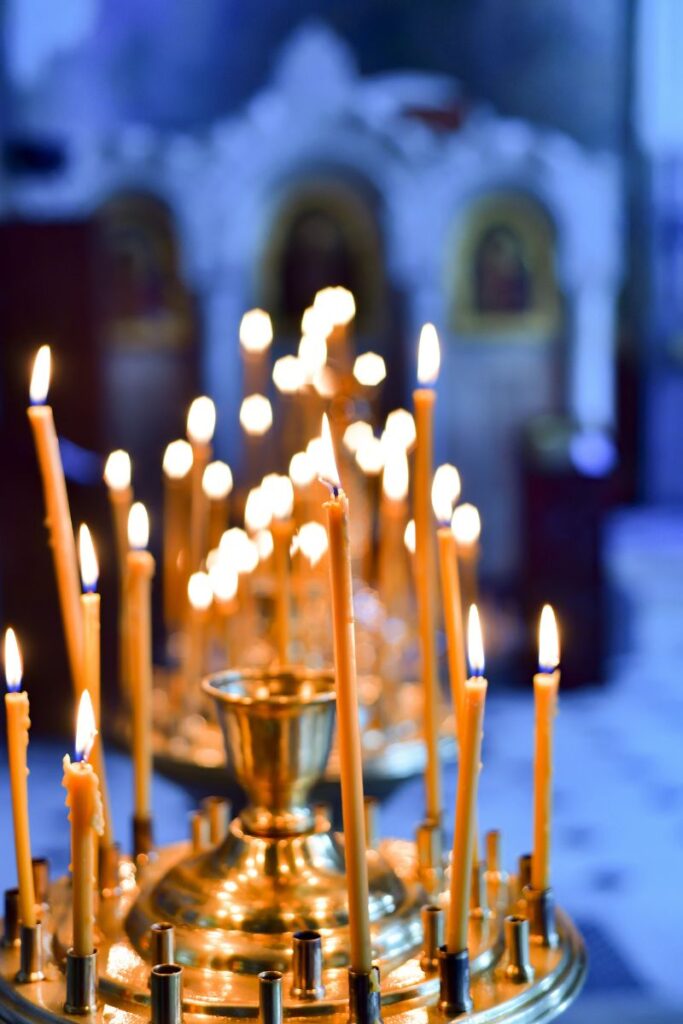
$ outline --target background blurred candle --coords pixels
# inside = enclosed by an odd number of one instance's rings
[[[464,503],[455,508],[451,522],[452,531],[456,539],[461,586],[463,616],[464,620],[471,605],[478,603],[478,573],[480,550],[481,521],[479,512],[475,505]]]
[[[79,599],[80,592],[75,544],[65,482],[51,406],[45,405],[49,388],[51,367],[50,347],[44,344],[36,354],[30,387],[30,406],[28,410],[28,417],[32,428],[43,486],[46,514],[46,522],[49,532],[72,681],[76,692],[78,692],[82,653],[82,622]]]
[[[260,393],[253,393],[244,398],[241,404],[239,414],[239,422],[245,434],[245,440],[243,456],[243,473],[246,477],[247,484],[260,477],[263,473],[266,456],[265,438],[272,426],[273,420],[272,406],[268,398]]]
[[[100,595],[96,592],[99,574],[99,567],[91,535],[87,526],[83,524],[79,530],[79,551],[83,592],[80,597],[83,620],[83,668],[81,680],[82,690],[87,690],[91,700],[97,733],[94,739],[91,758],[95,772],[99,779],[103,810],[103,843],[109,847],[114,844],[113,827],[107,785],[102,733],[100,728],[101,716],[101,657],[100,634]]]
[[[30,723],[28,694],[21,690],[23,668],[20,652],[14,631],[10,628],[5,632],[4,661],[7,690],[5,697],[9,770],[10,777],[16,862],[19,893],[19,910],[21,921],[28,929],[36,925],[35,892],[32,865],[28,804],[27,779],[28,775],[27,756]]]
[[[402,446],[393,444],[385,455],[382,479],[382,494],[379,517],[378,544],[378,591],[382,602],[389,615],[406,615],[410,583],[410,568],[406,558],[403,538],[408,518],[409,469],[407,455]]]
[[[451,527],[451,514],[460,493],[460,478],[455,466],[444,465],[439,467],[435,473],[432,491],[432,502],[435,515],[440,524],[437,533],[442,599],[452,700],[459,738],[462,718],[466,668],[461,596],[456,540]]]
[[[188,478],[193,462],[192,446],[185,440],[180,439],[170,443],[166,448],[163,459],[164,491],[163,570],[164,617],[167,627],[178,626],[182,621],[186,595],[185,582],[188,569],[188,541],[190,529],[190,515],[191,489],[188,485]]]
[[[288,476],[278,476],[273,483],[270,506],[273,516],[270,526],[273,539],[273,554],[275,593],[275,630],[277,658],[281,665],[288,664],[289,658],[291,587],[290,582],[290,547],[295,527],[292,517],[294,500],[293,486]]]
[[[63,761],[63,785],[67,792],[66,804],[71,825],[72,922],[72,947],[76,956],[87,956],[94,951],[93,927],[94,921],[95,862],[96,837],[103,832],[102,808],[97,775],[88,760],[96,734],[95,720],[89,693],[84,690],[79,703],[76,734],[75,757],[73,763],[67,753]]]
[[[337,694],[337,711],[345,857],[348,889],[350,945],[350,967],[357,972],[367,973],[372,965],[368,900],[368,881],[365,832],[362,762],[358,707],[352,577],[348,522],[348,503],[339,481],[328,421],[324,416],[322,434],[326,452],[326,464],[320,478],[331,488],[330,499],[325,503],[329,544],[330,580],[333,621],[335,671]]]
[[[207,549],[210,550],[218,546],[221,536],[227,527],[229,511],[228,499],[233,487],[233,479],[231,469],[225,462],[215,461],[208,464],[203,473],[202,486],[209,509]]]
[[[435,397],[433,386],[437,380],[440,363],[439,341],[433,324],[426,324],[422,329],[418,352],[418,381],[421,386],[413,392],[416,427],[416,443],[413,498],[416,538],[415,566],[421,657],[421,676],[424,699],[424,726],[426,749],[426,813],[431,822],[439,823],[441,815],[441,786],[438,747],[439,729],[439,695],[436,645],[434,547],[431,499],[433,447],[433,416]]]
[[[204,643],[205,627],[208,622],[213,596],[210,578],[206,572],[198,571],[190,576],[187,587],[188,609],[188,625],[186,638],[185,679],[187,684],[191,689],[196,688],[203,674],[204,658]]]
[[[484,652],[477,606],[471,606],[468,619],[468,651],[471,673],[465,685],[456,803],[455,825],[451,866],[446,942],[448,953],[458,953],[467,948],[468,919],[476,824],[476,808],[481,751],[484,709],[488,681],[484,677]]]
[[[557,699],[560,680],[559,662],[560,658],[558,632],[554,613],[551,605],[545,605],[542,611],[539,627],[539,671],[534,677],[535,715],[534,811],[533,816],[533,847],[531,873],[532,888],[541,891],[550,887],[553,755],[554,721],[557,710]]]
[[[129,454],[121,449],[110,453],[105,464],[104,477],[107,487],[113,515],[119,585],[119,676],[122,692],[128,694],[129,689],[128,642],[128,619],[125,606],[126,598],[125,578],[126,566],[126,556],[128,548],[127,531],[127,521],[132,499],[131,476],[131,462]]]
[[[132,710],[135,818],[140,821],[149,820],[151,813],[152,741],[152,640],[151,617],[151,583],[155,569],[154,558],[147,549],[149,538],[149,523],[146,507],[137,501],[131,508],[128,523],[128,538],[127,573]]]
[[[208,518],[208,505],[202,486],[204,471],[211,458],[212,450],[211,443],[215,429],[216,417],[215,405],[210,398],[203,396],[192,401],[187,418],[187,434],[192,447],[193,456],[191,485],[190,562],[190,572],[198,569],[206,553]]]
[[[268,313],[261,309],[256,308],[248,311],[244,314],[240,323],[239,332],[240,346],[243,358],[243,394],[250,394],[266,390],[268,378],[268,370],[267,353],[271,346],[273,338],[273,332],[271,319]]]

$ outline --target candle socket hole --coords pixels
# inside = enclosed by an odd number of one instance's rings
[[[65,1013],[76,1015],[85,1015],[95,1012],[97,1008],[97,949],[86,956],[75,954],[73,950],[69,949],[66,956],[66,1000],[64,1006]]]
[[[43,970],[43,939],[41,922],[37,922],[35,926],[31,927],[20,924],[20,966],[15,979],[17,983],[22,984],[43,980],[45,976]]]

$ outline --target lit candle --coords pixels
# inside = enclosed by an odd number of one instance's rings
[[[46,522],[49,532],[72,681],[77,692],[82,655],[82,623],[79,598],[80,592],[75,544],[66,488],[52,410],[46,403],[50,380],[51,358],[49,346],[45,345],[38,350],[34,364],[30,387],[30,402],[28,416],[33,433],[43,486],[46,514]]]
[[[101,720],[101,660],[100,637],[100,596],[97,590],[99,567],[90,531],[86,525],[81,525],[79,531],[79,554],[83,592],[81,596],[81,608],[83,620],[83,667],[79,695],[87,689],[91,701],[97,733],[94,740],[91,758],[94,770],[99,779],[103,810],[103,841],[105,846],[110,847],[114,844],[112,820],[107,787],[102,734],[98,727]]]
[[[182,620],[185,603],[185,580],[188,567],[187,541],[190,531],[190,490],[188,478],[193,462],[192,446],[185,440],[180,439],[170,443],[166,448],[163,459],[164,489],[163,572],[164,613],[167,628],[179,625]]]
[[[281,666],[289,662],[290,616],[290,546],[295,527],[292,517],[294,498],[293,486],[288,476],[278,476],[271,487],[270,506],[273,517],[270,526],[273,539],[274,578],[275,586],[275,632],[277,657]]]
[[[366,974],[372,966],[372,957],[368,902],[369,898],[365,835],[363,779],[357,689],[354,618],[349,530],[348,502],[339,482],[328,420],[324,415],[322,435],[326,454],[326,464],[321,477],[331,490],[330,498],[326,503],[333,624],[340,770],[346,870],[348,891],[351,969]]]
[[[362,441],[355,454],[356,463],[363,473],[367,503],[367,513],[368,523],[361,533],[352,536],[352,550],[362,555],[361,573],[367,581],[373,581],[375,577],[375,552],[376,518],[379,502],[381,475],[385,459],[385,451],[380,439],[371,434]]]
[[[208,507],[202,484],[205,469],[211,458],[211,443],[215,429],[216,415],[215,405],[210,398],[203,396],[192,401],[187,418],[187,434],[192,447],[193,457],[191,485],[190,564],[191,571],[198,569],[206,552],[208,516]]]
[[[484,677],[484,651],[477,608],[473,605],[470,609],[468,623],[468,654],[471,673],[465,684],[456,801],[455,825],[451,863],[450,890],[446,937],[448,953],[459,953],[467,948],[468,915],[476,828],[476,809],[484,713],[487,683]]]
[[[28,807],[27,779],[29,772],[27,764],[27,753],[30,723],[28,694],[21,690],[23,668],[21,656],[14,630],[8,628],[5,635],[4,660],[7,691],[5,698],[9,768],[11,788],[16,864],[19,893],[19,912],[22,923],[28,928],[34,928],[36,923],[35,893],[32,864]]]
[[[434,387],[440,366],[440,354],[438,337],[433,324],[426,324],[422,329],[418,353],[418,380],[420,385],[413,394],[416,425],[416,443],[414,493],[413,497],[416,538],[415,567],[421,659],[421,675],[424,699],[424,726],[426,750],[426,810],[428,819],[438,824],[441,816],[441,785],[438,748],[439,726],[439,695],[436,647],[434,546],[433,541],[433,522],[430,498],[432,482]]]
[[[149,538],[149,521],[145,506],[137,501],[131,508],[128,521],[127,534],[129,549],[127,556],[127,573],[132,713],[132,724],[135,808],[135,818],[141,822],[149,819],[151,814],[152,738],[152,641],[151,614],[151,583],[155,569],[154,558],[147,549]]]
[[[219,549],[218,556],[209,570],[209,577],[212,589],[214,602],[222,627],[226,661],[234,656],[234,639],[232,625],[237,607],[236,599],[239,582],[238,573]]]
[[[231,469],[225,462],[215,461],[208,464],[204,471],[202,482],[203,491],[209,507],[208,540],[207,548],[210,550],[218,546],[221,537],[227,526],[229,509],[228,504],[228,498],[233,488],[233,479]]]
[[[271,403],[267,397],[260,393],[253,393],[244,398],[241,404],[239,414],[239,422],[246,435],[243,456],[243,468],[247,471],[249,480],[257,479],[263,471],[263,464],[266,458],[265,437],[271,429],[273,421],[273,415]]]
[[[437,533],[442,599],[452,701],[459,735],[463,712],[462,708],[466,675],[464,635],[456,540],[450,524],[453,508],[460,494],[460,478],[456,468],[447,464],[438,468],[434,476],[432,491],[432,503],[435,515],[440,524]]]
[[[199,571],[189,577],[187,588],[189,619],[186,640],[185,679],[191,689],[195,688],[202,676],[204,663],[204,638],[205,628],[209,618],[209,612],[213,598],[211,583],[208,573]]]
[[[289,465],[289,475],[294,488],[294,518],[297,523],[301,523],[311,518],[311,511],[312,497],[311,493],[312,485],[316,477],[316,468],[314,462],[307,451],[299,451],[292,456]]]
[[[123,579],[128,548],[127,533],[127,522],[132,499],[131,476],[131,462],[129,454],[122,450],[117,450],[110,453],[105,464],[104,477],[107,486],[113,514],[117,555],[120,579]]]
[[[409,467],[405,449],[393,443],[385,458],[382,480],[382,496],[380,516],[378,567],[378,591],[383,604],[390,615],[406,613],[406,601],[409,591],[409,567],[405,555],[403,539],[408,516]]]
[[[66,806],[68,807],[71,827],[72,923],[72,947],[75,956],[89,956],[94,950],[93,926],[94,922],[94,902],[96,837],[103,833],[102,808],[97,775],[88,760],[96,734],[95,720],[89,692],[84,689],[79,702],[76,733],[75,758],[73,763],[68,754],[64,756],[63,765],[64,775],[62,783],[67,792]]]
[[[241,319],[239,330],[240,347],[243,355],[244,369],[243,394],[248,394],[262,390],[267,382],[267,367],[265,356],[272,343],[273,337],[273,332],[271,319],[267,312],[261,309],[255,308],[246,312]]]
[[[534,677],[535,713],[535,747],[533,832],[534,838],[531,871],[531,884],[533,889],[541,891],[550,887],[551,822],[552,814],[553,736],[560,676],[559,665],[560,658],[558,630],[553,610],[550,605],[545,605],[542,611],[539,629],[539,671]]]
[[[384,359],[376,353],[372,352],[366,352],[355,359],[353,370],[353,375],[356,380],[362,387],[369,388],[377,387],[386,377],[386,367]]]
[[[481,521],[479,511],[473,504],[463,503],[454,509],[451,525],[456,540],[461,583],[463,618],[471,604],[478,603],[478,569],[480,549]]]

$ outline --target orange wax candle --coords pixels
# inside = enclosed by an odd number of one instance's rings
[[[86,525],[81,525],[79,532],[79,550],[83,588],[85,592],[81,595],[81,607],[83,619],[83,664],[79,697],[83,689],[88,691],[92,705],[96,728],[101,719],[101,662],[100,639],[100,595],[96,591],[99,570],[96,555],[89,530]],[[93,744],[91,759],[96,774],[99,780],[103,809],[103,838],[105,846],[112,846],[114,842],[111,812],[108,795],[101,731],[98,729]]]
[[[407,498],[409,487],[409,471],[406,451],[403,446],[396,444],[385,458],[382,477],[382,496],[379,516],[378,591],[383,604],[389,615],[406,613],[406,600],[409,589],[409,569],[405,555],[403,537],[408,518]]]
[[[129,690],[128,668],[128,647],[125,578],[127,548],[127,521],[132,499],[131,476],[131,462],[129,454],[121,449],[110,453],[105,464],[104,477],[107,486],[113,518],[119,586],[119,676],[122,691],[127,694]],[[99,722],[98,712],[96,707],[97,722]]]
[[[327,417],[323,417],[323,437],[325,445],[325,467],[323,478],[331,488],[331,497],[324,507],[327,515],[336,686],[337,690],[337,714],[345,857],[348,889],[350,946],[350,966],[355,972],[367,973],[372,965],[369,914],[369,898],[364,813],[364,799],[356,672],[355,637],[348,513],[348,500],[340,487]]]
[[[192,401],[187,419],[187,432],[192,447],[193,459],[191,474],[190,568],[192,573],[198,569],[206,553],[208,521],[208,504],[203,488],[203,480],[204,472],[211,458],[212,451],[211,442],[215,428],[216,414],[214,403],[206,395]]]
[[[207,550],[212,550],[218,547],[221,537],[227,527],[229,511],[228,499],[233,487],[233,480],[230,468],[225,462],[215,461],[208,464],[203,473],[202,486],[205,498],[208,504],[208,525]]]
[[[533,889],[541,891],[550,887],[553,754],[554,720],[557,710],[557,699],[560,680],[559,661],[559,638],[554,614],[551,606],[545,605],[542,612],[539,631],[539,672],[534,676],[535,718],[534,804],[533,809],[533,847],[531,869],[531,884]]]
[[[275,614],[275,633],[277,657],[281,666],[289,662],[290,619],[290,602],[291,598],[290,575],[290,547],[295,525],[291,519],[273,519],[270,529],[273,537],[273,550]]]
[[[64,772],[63,785],[67,792],[66,805],[69,809],[69,819],[71,827],[72,923],[72,947],[76,956],[87,956],[94,951],[93,925],[94,920],[95,860],[95,837],[103,833],[102,808],[97,774],[87,761],[96,733],[93,711],[89,694],[86,689],[80,698],[76,736],[76,759],[73,763],[68,754],[64,756],[63,765]]]
[[[190,688],[196,688],[203,674],[205,629],[209,621],[210,610],[213,599],[213,594],[209,574],[199,571],[190,576],[187,587],[188,607],[184,672],[186,683]]]
[[[415,567],[421,659],[421,676],[424,700],[424,728],[426,748],[426,811],[428,819],[439,823],[441,815],[441,785],[438,746],[439,728],[439,698],[436,649],[435,598],[435,569],[431,499],[433,446],[433,418],[435,394],[431,386],[417,388],[413,394],[416,429],[415,475],[414,481]],[[439,344],[434,325],[428,324],[422,328],[418,358],[418,378],[421,384],[430,385],[436,381],[439,367]]]
[[[163,457],[164,490],[163,569],[164,616],[167,628],[181,625],[185,604],[185,583],[188,556],[187,547],[190,529],[190,490],[188,478],[193,462],[192,447],[186,440],[180,439],[169,443]]]
[[[145,506],[138,502],[131,507],[128,525],[127,583],[128,593],[127,601],[129,620],[130,664],[133,730],[133,750],[135,807],[134,814],[137,819],[148,819],[151,813],[152,739],[152,665],[151,584],[155,569],[154,557],[146,549],[149,537],[149,524]]]
[[[269,315],[266,311],[256,308],[245,312],[240,322],[239,335],[240,346],[243,357],[243,394],[248,394],[264,392],[267,388],[268,380],[268,362],[267,353],[272,343],[273,337],[272,323]]]
[[[37,354],[32,375],[30,391],[31,405],[27,412],[33,433],[42,480],[46,512],[46,522],[49,532],[72,681],[77,691],[82,657],[82,624],[76,551],[65,483],[51,406],[45,404],[49,387],[50,371],[50,348],[43,345]]]
[[[478,572],[480,552],[479,540],[481,531],[481,519],[477,508],[473,504],[465,503],[455,508],[451,522],[451,527],[456,539],[461,586],[463,617],[471,605],[478,603]]]
[[[468,632],[468,649],[472,675],[465,683],[456,802],[456,809],[449,894],[449,905],[446,934],[446,945],[449,953],[459,953],[467,948],[468,914],[476,828],[476,806],[480,765],[483,721],[487,682],[483,676],[484,662],[481,634],[476,606],[470,609]]]
[[[19,912],[22,923],[31,929],[36,923],[35,893],[32,863],[28,809],[27,779],[28,775],[27,756],[30,723],[28,694],[20,689],[23,669],[19,648],[13,629],[7,629],[5,637],[5,672],[8,691],[5,696],[9,769],[11,787],[16,863],[19,893]]]
[[[466,669],[461,597],[456,542],[450,526],[442,526],[437,531],[441,584],[450,681],[453,706],[456,719],[458,737],[461,742],[461,727],[466,676]]]

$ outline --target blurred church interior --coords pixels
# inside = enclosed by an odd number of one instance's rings
[[[595,926],[595,998],[683,1004],[683,987],[672,977],[681,906],[664,908],[647,962],[636,962],[637,936],[628,936],[628,909],[659,900],[637,839],[590,791],[597,758],[618,757],[651,843],[683,843],[680,773],[682,702],[676,667],[683,650],[683,170],[683,4],[678,0],[475,0],[410,2],[281,0],[250,4],[221,0],[7,0],[0,8],[4,52],[0,70],[0,415],[2,423],[1,613],[28,637],[40,690],[67,693],[51,563],[44,537],[39,481],[25,417],[27,382],[35,347],[48,340],[55,354],[53,393],[74,517],[101,524],[103,588],[115,588],[107,502],[101,483],[104,458],[115,447],[132,452],[136,491],[151,507],[153,549],[160,544],[161,458],[167,441],[183,435],[186,409],[196,394],[210,394],[219,410],[215,449],[239,477],[246,470],[238,412],[244,389],[237,333],[244,310],[262,306],[274,320],[273,359],[296,350],[302,313],[320,287],[343,284],[356,296],[356,351],[375,350],[387,361],[386,410],[410,404],[420,326],[433,320],[443,345],[436,429],[437,459],[458,465],[466,499],[480,507],[483,529],[482,585],[501,700],[496,720],[513,722],[532,664],[536,609],[552,601],[563,625],[566,728],[581,747],[567,746],[561,762],[588,798],[588,825],[580,800],[558,811],[568,884],[621,909]],[[70,712],[44,704],[31,715],[45,732],[68,728]],[[617,818],[629,815],[623,795],[608,799]]]

